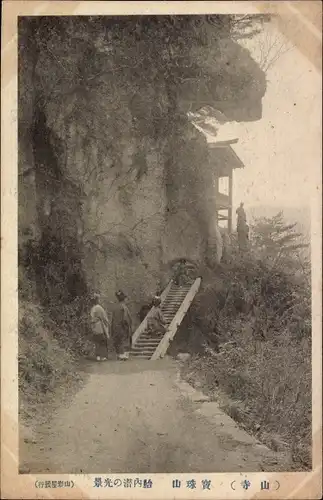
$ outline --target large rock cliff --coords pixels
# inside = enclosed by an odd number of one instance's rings
[[[136,29],[146,24],[134,20],[120,21],[123,37],[113,38],[117,30],[107,27],[103,19],[71,18],[22,18],[19,27],[19,238],[21,249],[32,242],[29,253],[37,286],[36,293],[45,301],[68,301],[86,292],[89,287],[101,291],[108,301],[113,301],[115,288],[123,288],[132,298],[134,307],[166,282],[169,275],[169,262],[184,256],[200,265],[217,263],[221,252],[218,229],[214,220],[214,200],[213,171],[209,161],[205,138],[186,120],[186,113],[208,103],[214,105],[233,120],[258,120],[261,116],[261,100],[265,90],[265,77],[247,52],[225,34],[210,42],[190,43],[187,49],[178,42],[169,45],[147,42],[147,36]],[[194,64],[179,63],[181,54]]]

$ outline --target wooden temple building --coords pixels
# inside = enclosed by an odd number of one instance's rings
[[[233,196],[233,170],[240,168],[244,168],[244,165],[231,146],[238,141],[237,140],[231,141],[209,143],[209,156],[210,164],[214,169],[215,207],[217,222],[225,221],[225,226],[230,234],[232,231]]]
[[[194,127],[202,133],[206,139],[208,144],[208,163],[213,173],[213,192],[211,196],[217,222],[223,227],[223,221],[225,229],[230,233],[232,232],[233,208],[233,171],[244,167],[243,163],[234,151],[233,145],[238,142],[238,131],[227,119],[223,113],[216,109],[209,106],[207,106],[194,113],[188,113],[189,118]]]

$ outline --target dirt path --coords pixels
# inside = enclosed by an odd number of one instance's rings
[[[227,472],[263,470],[264,451],[262,447],[257,447],[252,439],[248,439],[226,425],[226,420],[209,418],[206,411],[201,411],[201,407],[213,403],[192,402],[177,383],[177,365],[173,360],[166,359],[157,361],[133,360],[127,362],[85,363],[84,370],[90,374],[87,383],[75,396],[69,405],[52,414],[50,421],[39,423],[35,436],[35,443],[23,443],[20,448],[20,463],[32,472],[96,473],[100,471],[105,473],[136,472]],[[48,415],[54,410],[48,408]]]

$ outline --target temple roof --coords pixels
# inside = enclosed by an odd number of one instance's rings
[[[220,177],[229,175],[230,171],[239,168],[244,168],[244,164],[238,156],[233,149],[230,144],[225,144],[221,145],[216,143],[212,143],[208,145],[209,147],[209,154],[210,164],[213,165],[217,172]]]

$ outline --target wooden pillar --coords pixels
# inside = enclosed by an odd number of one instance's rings
[[[215,174],[214,184],[215,192],[215,203],[217,203],[217,198],[219,191],[219,178],[217,174]],[[219,219],[219,212],[217,206],[215,210],[216,219],[216,223],[218,223]]]
[[[232,215],[233,205],[232,207],[233,201],[233,171],[234,170],[230,169],[229,180],[229,200],[228,219],[228,231],[230,235],[232,232]]]
[[[219,178],[217,174],[215,176],[214,184],[216,192],[217,194],[219,191]]]

